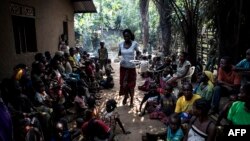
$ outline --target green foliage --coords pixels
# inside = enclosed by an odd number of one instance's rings
[[[88,39],[97,40],[92,37],[98,35],[98,39],[110,42],[110,46],[115,46],[115,40],[117,45],[117,39],[121,40],[121,30],[128,28],[132,30],[135,34],[136,40],[141,41],[141,31],[140,26],[142,21],[141,20],[139,8],[139,0],[93,0],[97,10],[97,13],[93,13],[75,14],[75,32],[77,32],[84,36],[89,36],[87,37],[83,37],[79,40],[90,40]],[[156,42],[157,29],[159,25],[159,16],[154,4],[151,2],[149,6],[149,12],[150,18],[149,16],[150,37],[150,41]],[[105,34],[110,31],[116,31],[117,33],[111,35]],[[97,43],[93,43],[86,46],[93,46],[92,48],[96,48],[92,45]],[[88,41],[79,41],[86,43]]]

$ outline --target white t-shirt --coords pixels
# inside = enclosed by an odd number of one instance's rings
[[[183,75],[185,73],[186,67],[187,66],[191,66],[191,63],[187,60],[182,64],[181,65],[179,61],[177,65],[177,70],[176,75],[179,76]],[[189,72],[188,73],[189,75]]]
[[[137,66],[132,62],[129,61],[134,60],[135,56],[135,51],[139,51],[138,44],[136,41],[132,41],[132,45],[128,48],[125,48],[124,46],[125,42],[124,41],[120,43],[119,44],[119,49],[121,53],[122,58],[120,64],[122,67],[129,68],[134,68]]]
[[[149,66],[149,62],[146,60],[142,60],[140,64],[140,72],[146,72],[147,71]]]

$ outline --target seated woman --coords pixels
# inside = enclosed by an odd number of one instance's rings
[[[195,101],[193,105],[193,115],[194,115],[191,119],[189,123],[188,133],[185,136],[184,141],[190,140],[209,141],[214,141],[215,139],[215,135],[216,129],[215,125],[212,120],[209,119],[208,113],[210,109],[210,103],[206,100],[203,98],[202,98],[195,100]]]
[[[200,95],[203,99],[204,98],[210,102],[211,102],[213,92],[214,84],[213,85],[214,81],[214,77],[212,73],[213,72],[208,71],[204,71],[202,74],[202,75],[198,83],[198,84],[195,89],[193,93]]]
[[[144,75],[146,79],[145,80],[144,84],[140,86],[138,86],[138,89],[142,91],[147,91],[145,92],[149,91],[149,86],[150,84],[153,80],[153,76],[152,72],[147,71],[146,73],[145,71],[145,75]]]
[[[185,75],[186,77],[189,73],[190,67],[191,67],[191,63],[187,60],[188,54],[186,52],[182,52],[179,57],[179,61],[177,63],[177,68],[176,72],[173,76],[173,77],[168,80],[167,83],[171,85],[172,85],[178,81],[191,82],[191,78],[185,78]]]
[[[36,91],[34,98],[34,106],[36,106],[36,109],[40,112],[45,112],[47,114],[51,114],[52,112],[52,100],[46,92],[45,90],[45,86],[43,82],[42,81],[38,81],[40,82],[37,82],[36,87],[35,85]]]
[[[246,83],[240,88],[240,92],[239,97],[240,101],[238,101],[234,102],[230,108],[228,113],[227,118],[228,119],[230,124],[235,125],[250,125],[250,92],[250,85],[249,83]]]

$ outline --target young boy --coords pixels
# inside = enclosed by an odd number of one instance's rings
[[[107,69],[106,72],[106,76],[107,76],[106,80],[102,80],[100,83],[100,87],[101,86],[105,89],[113,88],[114,87],[114,83],[113,76],[111,74],[111,70]]]
[[[182,140],[184,136],[183,129],[181,127],[181,120],[178,114],[177,113],[173,113],[173,115],[172,113],[169,119],[169,123],[167,127],[166,132],[161,133],[157,134],[154,134],[146,133],[146,137],[148,141],[157,141],[158,138],[160,138],[167,141],[182,141]]]
[[[112,74],[113,73],[115,72],[113,72],[114,70],[111,64],[111,59],[107,59],[107,61],[106,70],[110,70]]]
[[[168,124],[168,117],[173,113],[174,113],[176,101],[177,100],[175,96],[173,94],[173,87],[169,85],[166,85],[164,92],[164,95],[161,96],[160,104],[159,104],[154,112],[150,114],[150,118],[153,119],[157,119],[161,120],[164,124]]]
[[[140,73],[143,78],[145,78],[145,72],[146,74],[149,67],[149,63],[147,59],[147,56],[143,56],[142,59],[142,61],[140,63]]]

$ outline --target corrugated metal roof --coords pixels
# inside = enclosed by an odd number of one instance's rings
[[[74,9],[75,14],[76,13],[96,13],[97,11],[95,6],[93,2],[93,0],[72,0]]]

